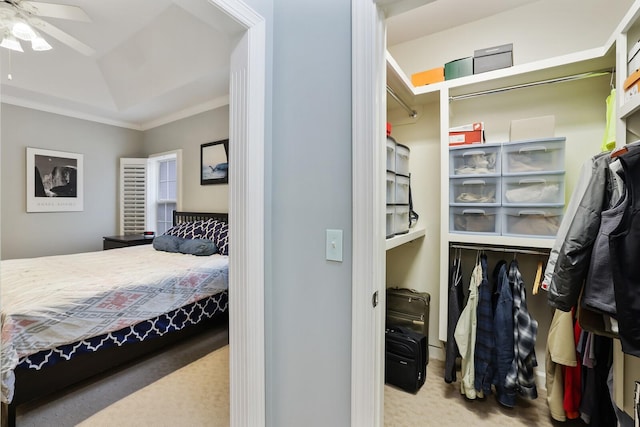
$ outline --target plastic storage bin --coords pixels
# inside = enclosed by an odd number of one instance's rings
[[[408,176],[401,175],[396,173],[395,180],[395,204],[409,204],[409,185],[410,181]]]
[[[555,238],[562,219],[563,211],[563,207],[554,207],[556,208],[544,207],[510,208],[504,207],[502,213],[503,219],[502,234],[508,236],[539,237],[544,237]]]
[[[499,235],[500,231],[501,223],[498,219],[499,208],[495,207],[487,207],[480,206],[476,207],[450,207],[450,232],[465,233]]]
[[[409,148],[401,144],[396,144],[395,151],[396,160],[395,161],[395,172],[400,175],[409,176],[409,162],[410,152]]]
[[[557,174],[541,174],[529,175],[507,176],[503,177],[502,184],[502,202],[504,206],[543,205],[555,205],[564,204],[565,200],[565,187],[564,172]]]
[[[565,144],[565,138],[561,137],[515,142],[505,143],[502,148],[502,171],[503,175],[523,174],[534,172],[561,172],[565,170],[564,162]]]
[[[450,204],[455,205],[472,205],[479,204],[497,206],[501,205],[501,194],[500,177],[480,177],[476,178],[450,178]]]
[[[386,144],[386,167],[387,171],[396,172],[396,145],[397,145],[395,141],[392,137],[388,136]]]
[[[407,233],[409,230],[409,205],[395,205],[394,221],[394,233],[395,235]]]
[[[395,206],[391,205],[387,205],[386,212],[386,238],[394,237],[395,233],[394,223],[395,215]]]
[[[501,174],[500,153],[501,144],[469,144],[471,145],[449,147],[450,165],[450,176],[498,176]]]
[[[396,204],[396,174],[393,172],[387,172],[386,179],[386,204]]]

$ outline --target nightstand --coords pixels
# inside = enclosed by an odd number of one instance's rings
[[[135,235],[123,235],[109,236],[103,237],[103,250],[133,246],[140,245],[151,244],[154,238],[146,238],[142,235],[137,234]]]

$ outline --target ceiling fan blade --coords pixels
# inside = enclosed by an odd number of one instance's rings
[[[41,30],[52,37],[85,55],[91,56],[95,53],[94,49],[88,46],[72,36],[49,23],[38,18],[32,17],[29,21],[39,30]]]
[[[77,6],[65,5],[49,3],[45,3],[36,1],[23,0],[18,3],[22,9],[33,15],[79,21],[86,22],[91,22],[90,18],[83,9]]]

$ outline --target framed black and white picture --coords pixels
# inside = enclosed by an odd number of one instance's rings
[[[80,154],[26,147],[26,190],[27,212],[46,212],[83,211],[83,155]]]
[[[201,185],[220,184],[228,183],[228,139],[207,143],[201,145]]]

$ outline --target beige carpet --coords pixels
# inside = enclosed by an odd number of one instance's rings
[[[160,379],[103,409],[80,423],[80,427],[116,426],[120,427],[135,426],[171,427],[178,426],[203,426],[224,427],[229,425],[229,402],[228,349],[227,345]],[[459,393],[459,382],[447,385],[443,379],[444,365],[442,361],[430,360],[426,383],[416,395],[408,393],[391,386],[385,386],[384,410],[385,426],[390,427],[466,426],[481,427],[512,426],[521,427],[576,426],[580,423],[554,423],[549,416],[544,390],[539,390],[539,398],[533,401],[520,399],[512,410],[498,405],[493,395],[484,400],[468,401]]]
[[[494,427],[498,426],[537,427],[579,425],[572,423],[556,423],[550,418],[544,390],[538,390],[539,394],[538,398],[534,400],[518,399],[515,408],[510,409],[499,405],[494,396],[489,396],[483,400],[470,401],[461,396],[459,378],[456,383],[448,384],[443,380],[444,368],[444,362],[437,360],[430,360],[427,370],[427,378],[424,385],[417,394],[411,394],[391,386],[385,386],[385,400],[384,405],[385,427],[408,427],[427,426],[447,427],[452,426]]]
[[[118,401],[83,421],[77,426],[84,427],[116,426],[121,427],[133,426],[137,427],[150,426],[157,427],[196,426],[229,426],[229,354],[227,345],[172,373]]]
[[[83,427],[116,426],[120,427],[133,426],[173,427],[186,425],[193,426],[229,426],[229,346],[225,346],[166,376],[104,409],[77,425]]]

